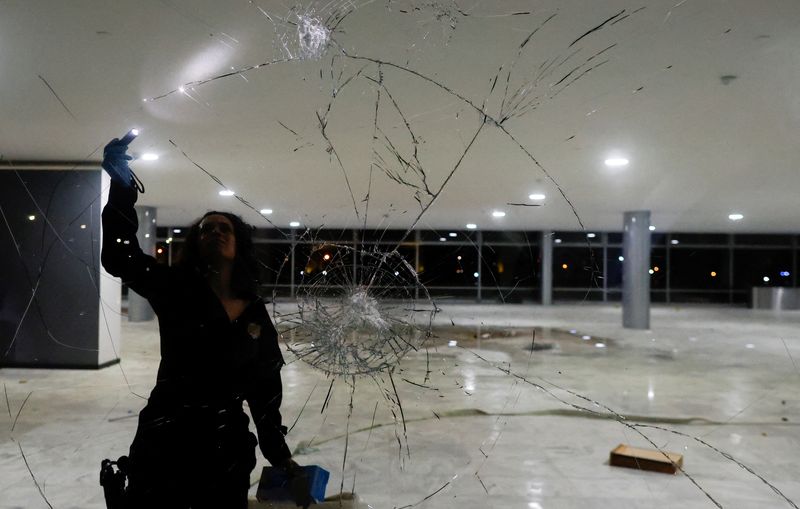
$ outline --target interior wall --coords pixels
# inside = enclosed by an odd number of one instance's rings
[[[114,359],[99,350],[98,324],[102,321],[99,306],[102,286],[100,272],[100,207],[101,171],[0,170],[0,199],[3,225],[0,244],[0,262],[4,268],[0,281],[0,366],[91,368]]]

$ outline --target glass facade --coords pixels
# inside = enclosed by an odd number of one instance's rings
[[[460,301],[533,303],[541,301],[541,232],[523,231],[428,230],[407,232],[403,230],[364,231],[356,230],[319,230],[305,233],[297,232],[288,239],[275,234],[274,230],[258,229],[253,237],[262,267],[260,276],[265,297],[292,297],[297,289],[310,281],[335,290],[337,282],[323,273],[327,264],[346,259],[356,272],[360,263],[352,251],[381,252],[397,250],[401,258],[416,270],[421,283],[433,297]],[[653,303],[709,303],[742,304],[747,302],[753,287],[771,286],[796,287],[800,241],[798,235],[691,233],[653,232],[651,242],[651,298]],[[624,258],[621,232],[572,232],[553,233],[553,300],[558,301],[621,301]],[[166,263],[176,259],[183,235],[174,233],[174,228],[159,228],[159,261]]]

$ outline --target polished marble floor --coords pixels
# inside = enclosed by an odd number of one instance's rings
[[[299,360],[284,367],[284,419],[293,428],[287,438],[299,463],[322,465],[331,472],[327,494],[355,491],[365,507],[474,508],[499,507],[535,509],[572,508],[763,508],[796,507],[800,497],[800,312],[778,314],[727,307],[654,307],[651,331],[622,330],[619,306],[589,304],[552,307],[445,305],[436,318],[436,333],[427,350],[406,356],[392,377],[380,376],[336,381],[323,411],[331,380]],[[122,364],[98,371],[0,370],[8,405],[0,413],[0,508],[103,508],[104,504],[97,477],[100,459],[125,454],[136,427],[136,416],[153,383],[158,359],[156,324],[122,324]],[[668,475],[609,466],[609,450],[622,443],[684,454],[684,474]],[[262,461],[252,475],[255,484]]]

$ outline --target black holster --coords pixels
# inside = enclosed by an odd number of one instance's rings
[[[126,493],[127,489],[127,478],[129,461],[127,456],[121,456],[116,462],[105,458],[101,463],[100,480],[100,484],[103,488],[107,509],[128,509]]]

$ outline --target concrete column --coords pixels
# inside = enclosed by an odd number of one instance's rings
[[[137,233],[137,240],[143,252],[148,255],[155,256],[156,252],[156,240],[157,212],[155,207],[145,206],[135,206],[139,225]],[[155,314],[147,300],[139,295],[131,289],[129,289],[128,296],[128,318],[130,322],[139,322],[150,321],[155,318]]]
[[[543,231],[541,241],[541,265],[540,269],[541,277],[541,299],[542,305],[548,306],[552,304],[553,259],[553,231]]]
[[[623,327],[634,329],[650,329],[650,248],[651,244],[649,227],[650,223],[650,211],[632,211],[624,213],[623,238]]]

